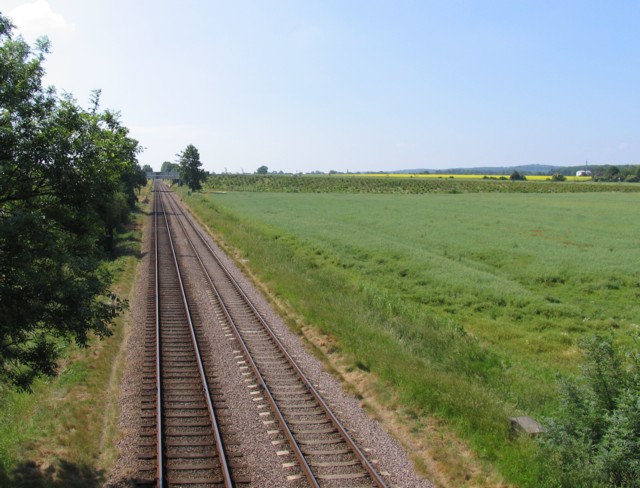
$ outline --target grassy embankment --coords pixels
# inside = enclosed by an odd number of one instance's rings
[[[124,360],[122,347],[127,331],[128,312],[117,320],[111,337],[102,341],[96,340],[85,350],[72,345],[67,346],[57,378],[38,380],[33,387],[33,393],[20,393],[4,387],[0,390],[0,486],[65,486],[74,487],[101,486],[105,475],[116,459],[116,451],[119,387]],[[145,215],[142,211],[133,215],[130,227],[117,235],[114,259],[103,264],[114,276],[112,289],[119,297],[126,298],[130,296],[140,255],[141,233]],[[148,196],[150,187],[142,191],[142,197]],[[144,211],[148,205],[140,204]]]
[[[577,340],[590,333],[617,330],[622,337],[639,324],[640,271],[630,264],[640,262],[637,238],[637,193],[495,194],[356,195],[348,194],[240,193],[193,195],[185,199],[228,244],[238,250],[252,272],[298,318],[332,338],[331,351],[338,352],[349,369],[369,373],[378,380],[370,394],[408,423],[408,429],[439,446],[424,469],[451,486],[477,486],[503,480],[522,486],[537,486],[544,473],[528,440],[510,437],[508,416],[527,414],[539,418],[552,413],[555,402],[555,374],[575,371],[579,359]],[[471,447],[481,467],[463,458],[456,437]]]

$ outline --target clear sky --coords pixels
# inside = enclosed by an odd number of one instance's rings
[[[46,83],[71,93],[86,107],[93,89],[102,89],[102,107],[121,111],[121,120],[146,149],[138,159],[158,170],[164,160],[176,161],[176,154],[192,143],[198,148],[206,171],[253,172],[264,163],[272,171],[388,171],[401,169],[544,164],[640,164],[640,0],[388,0],[181,0],[2,0],[1,12],[13,19],[28,42],[45,33],[53,43],[46,65]]]

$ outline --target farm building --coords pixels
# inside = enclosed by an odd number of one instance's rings
[[[582,176],[591,176],[592,174],[590,170],[578,170],[576,173],[576,175],[577,177]]]

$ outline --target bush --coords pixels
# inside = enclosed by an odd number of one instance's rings
[[[612,337],[605,338],[596,336],[580,343],[585,359],[580,376],[572,379],[565,379],[560,382],[560,408],[556,417],[547,421],[548,432],[542,442],[542,454],[553,467],[549,472],[551,486],[572,487],[640,487],[640,354],[637,350],[621,352],[615,348]]]

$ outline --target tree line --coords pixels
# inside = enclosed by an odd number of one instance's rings
[[[70,94],[59,94],[54,87],[43,87],[44,61],[50,47],[47,38],[40,38],[33,47],[13,33],[14,27],[9,19],[0,13],[0,381],[27,390],[38,375],[55,375],[56,365],[65,344],[74,341],[84,347],[92,335],[109,336],[112,321],[125,305],[109,291],[110,279],[100,263],[112,252],[115,230],[126,222],[136,203],[136,190],[147,183],[145,176],[137,161],[141,147],[121,122],[118,113],[99,109],[100,91],[94,91],[89,108],[82,108]]]

